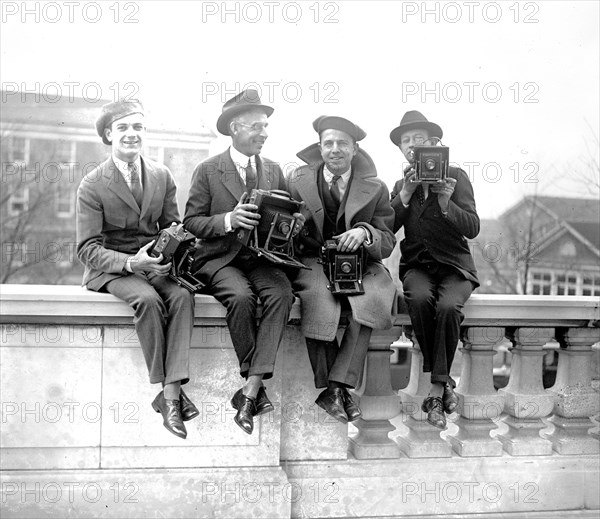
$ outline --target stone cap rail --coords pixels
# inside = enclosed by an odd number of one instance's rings
[[[76,285],[40,285],[4,284],[0,287],[0,323],[41,323],[45,322],[77,324],[130,323],[133,315],[132,310],[122,301],[110,294],[93,292]],[[494,326],[575,327],[600,326],[600,300],[593,296],[540,296],[473,294],[464,308],[466,326]],[[213,326],[225,324],[225,308],[211,295],[197,294],[195,298],[195,325]],[[395,325],[410,325],[404,301],[400,296]],[[300,318],[300,304],[298,298],[292,309],[291,320],[296,323]]]

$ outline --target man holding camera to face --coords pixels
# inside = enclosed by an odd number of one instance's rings
[[[253,432],[253,417],[274,410],[273,406],[267,396],[262,381],[272,377],[277,353],[294,299],[290,282],[284,270],[256,254],[245,245],[243,237],[258,226],[261,216],[257,211],[259,206],[248,202],[252,190],[286,190],[285,180],[278,164],[260,156],[267,134],[268,119],[274,108],[261,104],[257,90],[248,89],[227,101],[217,122],[217,131],[232,138],[232,146],[219,155],[207,159],[198,165],[194,171],[183,225],[201,241],[196,257],[196,274],[207,286],[207,290],[227,308],[226,318],[232,342],[238,358],[241,376],[247,379],[245,385],[234,394],[230,404],[238,411],[234,419],[238,426],[248,434]],[[263,305],[260,325],[256,325],[258,297]],[[295,232],[300,231],[304,218],[298,212]]]
[[[435,145],[443,135],[441,127],[429,121],[418,111],[409,111],[403,117],[400,125],[391,132],[390,138],[400,149],[409,163],[404,173],[404,178],[397,181],[391,195],[391,204],[395,212],[394,233],[404,226],[405,237],[400,244],[401,254],[399,273],[413,328],[424,358],[423,371],[431,373],[431,391],[421,407],[430,424],[441,429],[446,427],[445,413],[453,413],[459,402],[454,390],[456,385],[450,374],[463,319],[462,308],[472,292],[479,284],[474,263],[467,240],[477,237],[481,223],[476,211],[472,186],[465,171],[454,167],[440,168],[438,164],[448,157]]]
[[[394,214],[389,203],[387,186],[377,178],[375,166],[370,158],[357,144],[367,133],[346,118],[323,116],[314,121],[313,126],[320,140],[297,154],[307,164],[294,171],[288,180],[289,190],[293,198],[305,202],[306,224],[297,238],[297,252],[302,262],[312,270],[300,270],[293,284],[302,302],[302,327],[317,388],[324,388],[315,402],[342,424],[359,419],[362,413],[347,389],[356,387],[363,368],[372,330],[391,328],[391,313],[395,292],[391,276],[380,260],[390,256],[396,241],[391,230]],[[350,310],[349,322],[339,346],[336,336],[343,307]],[[327,277],[324,266],[335,278]],[[356,278],[362,269],[362,281]]]
[[[83,283],[88,289],[112,294],[128,303],[133,308],[135,328],[149,372],[151,383],[162,383],[163,389],[152,402],[153,409],[162,414],[164,426],[178,437],[184,438],[188,435],[184,423],[200,413],[180,387],[189,381],[189,351],[194,319],[194,300],[191,294],[168,277],[171,264],[162,264],[163,256],[153,257],[149,253],[161,230],[179,221],[175,182],[168,168],[140,156],[146,129],[143,106],[138,101],[117,101],[103,106],[96,124],[97,131],[103,142],[111,148],[111,157],[85,176],[77,191],[77,256],[85,266]]]

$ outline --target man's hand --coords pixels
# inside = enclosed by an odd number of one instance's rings
[[[416,171],[414,169],[414,165],[411,164],[405,168],[404,173],[405,174],[404,179],[403,185],[399,195],[403,204],[408,205],[412,196],[417,188],[422,182],[415,180],[416,175]]]
[[[293,213],[293,217],[296,218],[296,222],[292,233],[292,237],[294,237],[298,235],[304,226],[306,220],[305,216],[301,213],[297,212],[298,213]]]
[[[244,192],[239,202],[231,213],[230,220],[232,229],[241,228],[250,230],[254,227],[258,225],[260,217],[258,213],[258,206],[254,204],[245,203],[248,197],[247,193]]]
[[[132,257],[129,264],[133,273],[144,272],[156,274],[154,275],[164,276],[168,275],[171,267],[171,262],[163,265],[159,263],[163,260],[162,254],[156,258],[148,255],[148,250],[155,242],[154,240],[143,247]]]
[[[430,185],[431,192],[436,193],[439,205],[442,212],[447,212],[448,210],[449,201],[455,188],[457,180],[448,176],[444,181],[435,183]]]
[[[355,252],[363,243],[367,238],[367,231],[361,227],[357,227],[344,232],[343,234],[332,236],[337,242],[337,250],[341,252]]]

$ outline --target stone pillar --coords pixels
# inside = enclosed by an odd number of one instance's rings
[[[360,387],[356,390],[356,398],[359,403],[363,417],[353,423],[359,431],[358,435],[349,440],[349,450],[358,459],[396,458],[400,457],[400,451],[397,444],[388,437],[388,433],[394,429],[389,420],[399,414],[401,409],[401,403],[397,396],[392,389],[390,367],[390,356],[392,352],[389,346],[401,335],[401,326],[396,326],[389,330],[374,330],[372,334],[365,364],[365,369]]]
[[[591,436],[588,432],[594,425],[591,419],[599,410],[600,405],[598,392],[591,386],[591,367],[592,345],[600,340],[600,329],[594,328],[571,328],[560,334],[557,338],[561,346],[556,381],[554,386],[548,390],[555,398],[554,413],[549,420],[555,427],[554,431],[546,436],[552,443],[554,449],[557,453],[567,455],[590,454],[598,454],[600,450],[597,438]]]
[[[403,417],[403,423],[408,429],[408,433],[398,436],[396,440],[401,450],[409,457],[417,458],[438,457],[450,457],[452,453],[452,446],[440,437],[440,430],[426,422],[427,415],[421,411],[421,404],[428,394],[431,386],[430,373],[423,373],[423,356],[411,326],[404,326],[405,336],[413,342],[413,347],[411,351],[411,368],[409,384],[405,389],[398,391],[402,401]]]
[[[462,354],[462,368],[459,385],[456,390],[459,400],[458,414],[459,418],[456,423],[459,429],[457,435],[447,437],[455,450],[460,456],[501,456],[503,451],[501,442],[490,436],[490,432],[496,428],[495,421],[499,419],[503,409],[504,399],[502,395],[498,394],[493,385],[493,358],[495,354],[494,348],[504,339],[504,328],[494,327],[473,327],[463,329],[461,339],[463,343]]]
[[[508,385],[498,391],[505,397],[504,410],[508,415],[503,419],[509,428],[508,432],[498,436],[507,453],[515,456],[534,455],[549,455],[553,452],[551,442],[541,437],[539,433],[542,428],[546,427],[542,419],[550,414],[554,405],[554,396],[544,390],[542,381],[543,357],[545,353],[543,347],[554,335],[554,328],[516,328],[507,331],[507,336],[514,345],[511,349],[512,355],[511,372]]]

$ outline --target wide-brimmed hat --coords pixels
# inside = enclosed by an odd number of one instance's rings
[[[313,127],[317,133],[321,134],[321,132],[328,129],[332,129],[342,131],[346,133],[355,139],[355,141],[360,141],[366,137],[366,132],[357,125],[342,117],[334,116],[321,116],[313,121]]]
[[[217,130],[224,135],[230,135],[229,124],[234,117],[246,111],[258,109],[264,111],[267,117],[270,117],[274,110],[272,107],[262,104],[258,92],[254,89],[248,89],[241,92],[234,97],[228,100],[223,106],[222,112],[217,121]]]
[[[96,122],[96,126],[97,132],[102,139],[103,143],[107,145],[111,145],[111,142],[106,139],[105,133],[105,129],[109,127],[114,121],[135,113],[140,113],[144,116],[144,109],[142,104],[137,100],[120,100],[106,104],[101,107],[101,112]]]
[[[443,132],[440,126],[427,120],[420,112],[415,110],[406,112],[402,118],[400,125],[390,132],[390,138],[395,145],[399,145],[403,133],[410,130],[419,129],[424,129],[428,131],[430,137],[437,137],[441,139],[443,135]]]

